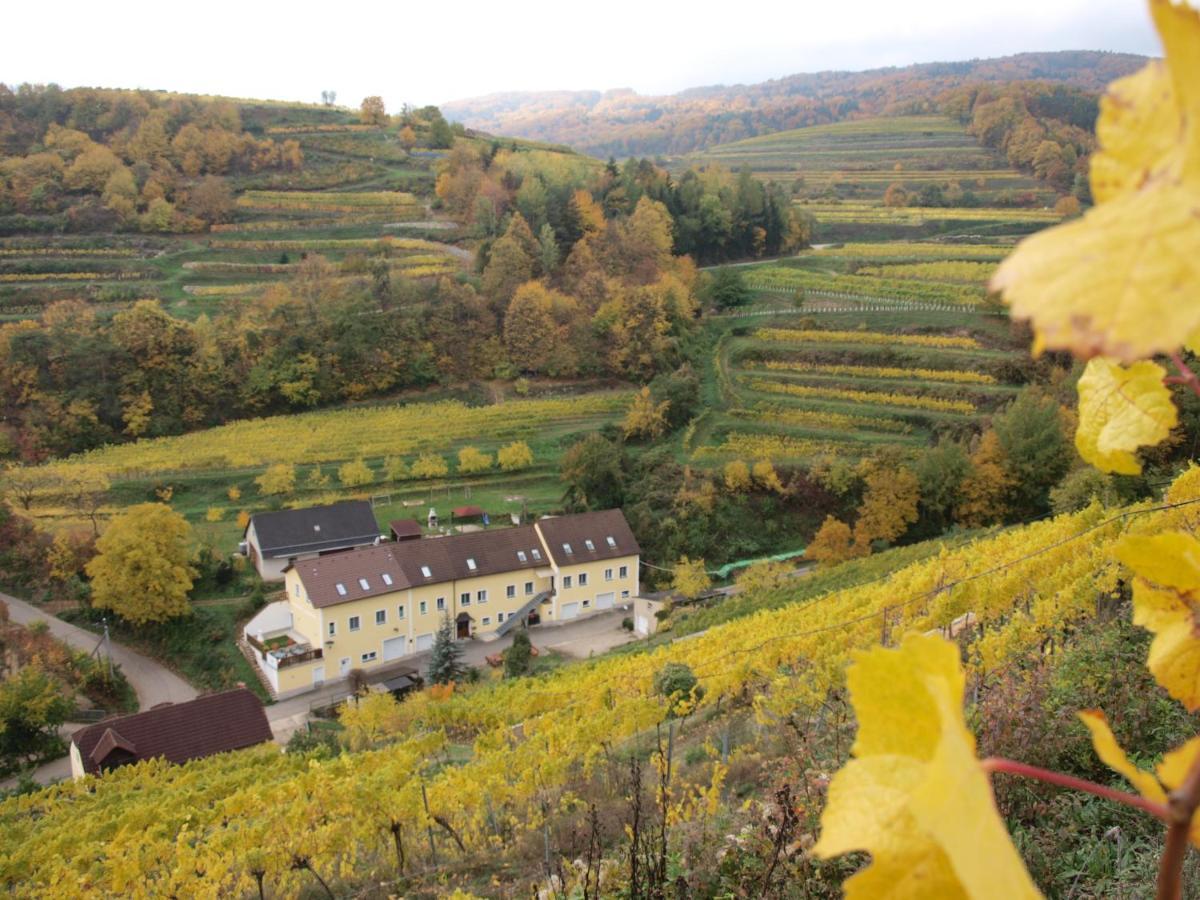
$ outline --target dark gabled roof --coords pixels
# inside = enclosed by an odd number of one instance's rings
[[[263,557],[275,558],[370,544],[380,537],[379,527],[369,502],[362,500],[349,500],[322,506],[258,513],[251,518]]]
[[[556,564],[563,566],[639,554],[640,548],[621,510],[607,510],[539,519],[535,524],[542,536]],[[571,545],[571,552],[567,553],[563,544]]]
[[[272,740],[273,735],[262,704],[258,697],[246,688],[238,688],[180,703],[164,705],[132,715],[111,718],[76,731],[71,740],[79,748],[85,772],[96,775],[109,754],[118,749],[141,760],[160,757],[177,764],[218,753],[247,747]]]
[[[418,538],[422,536],[423,532],[420,523],[414,519],[401,519],[389,521],[389,528],[391,533],[395,539]]]
[[[548,565],[549,561],[532,526],[519,526],[450,536],[392,543],[296,562],[295,568],[314,607],[321,608],[415,587]],[[384,573],[392,580],[390,585],[384,580]],[[367,581],[365,589],[359,579]]]

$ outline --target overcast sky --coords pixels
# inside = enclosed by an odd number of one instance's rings
[[[796,73],[996,56],[1028,50],[1095,49],[1160,54],[1144,3],[1133,0],[881,0],[760,0],[754,3],[653,0],[606,0],[587,4],[565,0],[346,2],[265,3],[252,0],[183,3],[68,0],[44,6],[38,3],[6,3],[0,52],[0,82],[56,82],[64,86],[138,87],[248,97],[318,101],[323,88],[337,90],[339,103],[354,106],[367,94],[382,94],[390,110],[405,102],[422,105],[507,90],[632,88],[643,94],[668,93],[699,85],[759,81]]]

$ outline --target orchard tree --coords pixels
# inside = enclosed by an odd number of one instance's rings
[[[197,574],[190,561],[191,529],[184,517],[162,503],[144,503],[130,507],[114,518],[97,542],[97,555],[85,566],[92,583],[93,607],[111,610],[123,619],[137,625],[159,623],[190,613],[188,595]]]
[[[346,462],[338,468],[339,480],[344,487],[355,487],[374,483],[374,472],[365,462],[362,458]]]
[[[497,453],[498,464],[503,471],[514,471],[528,468],[533,465],[534,459],[533,452],[526,441],[516,441],[499,449]]]
[[[493,457],[489,454],[484,453],[474,446],[467,446],[460,449],[458,456],[458,462],[457,471],[464,474],[471,474],[488,471],[493,466]]]
[[[441,455],[426,453],[418,457],[412,464],[411,473],[414,478],[425,479],[431,479],[446,476],[449,471],[448,463]]]
[[[255,479],[261,494],[268,495],[282,495],[291,494],[295,488],[296,474],[294,465],[283,463],[269,466],[264,473]]]

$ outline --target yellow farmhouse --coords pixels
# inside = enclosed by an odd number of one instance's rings
[[[569,620],[629,603],[639,592],[639,547],[620,509],[539,519],[531,525],[390,543],[298,561],[284,572],[286,599],[270,604],[244,627],[245,641],[277,697],[307,691],[329,680],[345,678],[353,668],[367,670],[430,649],[443,618],[449,616],[459,639],[503,634],[523,620],[532,624]]]

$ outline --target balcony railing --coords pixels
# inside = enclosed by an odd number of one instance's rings
[[[257,651],[263,659],[265,664],[277,669],[295,665],[323,658],[323,650],[319,648],[313,648],[306,643],[293,642],[285,646],[268,649],[266,643],[251,635],[245,635],[246,642]]]
[[[281,657],[275,656],[281,651],[276,651],[268,656],[275,661],[277,668],[282,668],[324,658],[322,648],[309,648],[299,653],[290,653]]]

